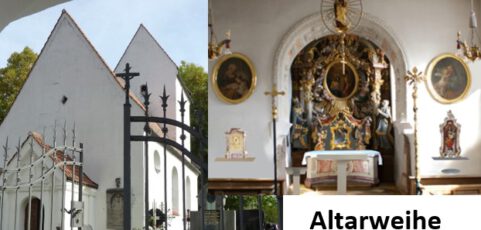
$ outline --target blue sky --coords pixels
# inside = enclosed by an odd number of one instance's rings
[[[62,9],[66,9],[78,24],[95,47],[111,68],[115,67],[131,39],[141,23],[148,29],[177,65],[183,60],[197,64],[207,69],[207,34],[207,19],[208,5],[207,0],[141,0],[137,1],[121,0],[74,0],[53,7],[33,15],[22,18],[9,24],[0,34],[0,67],[4,67],[10,54],[16,51],[21,51],[26,45],[38,53],[42,48],[61,13]]]

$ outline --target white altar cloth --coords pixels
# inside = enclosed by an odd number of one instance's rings
[[[354,158],[358,158],[371,157],[378,156],[378,164],[382,166],[382,159],[381,155],[378,151],[372,150],[314,150],[316,151],[311,151],[305,152],[303,158],[302,165],[306,165],[307,163],[307,159],[313,157],[324,160],[334,160],[338,159],[355,160],[363,160],[361,159],[352,159]],[[335,156],[332,155],[337,155]]]
[[[347,167],[347,163],[354,160],[366,160],[370,157],[378,156],[379,160],[378,159],[379,165],[382,165],[382,160],[381,156],[379,152],[374,150],[319,150],[315,151],[310,151],[305,153],[303,159],[302,164],[305,165],[307,164],[307,159],[311,157],[316,158],[320,160],[331,160],[336,161],[337,165],[337,194],[346,194],[347,190],[347,172],[346,174]]]

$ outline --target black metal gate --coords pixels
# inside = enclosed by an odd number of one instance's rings
[[[187,230],[187,222],[185,180],[185,157],[187,157],[200,168],[201,173],[200,178],[200,210],[202,223],[201,229],[203,229],[205,198],[204,189],[206,185],[207,171],[207,165],[205,164],[201,154],[196,155],[185,147],[186,132],[198,141],[201,150],[207,143],[207,139],[201,135],[200,127],[194,129],[184,123],[186,101],[182,94],[180,102],[179,100],[181,118],[180,122],[174,119],[167,118],[166,115],[168,105],[166,100],[170,97],[166,93],[165,86],[161,97],[163,112],[163,117],[155,117],[149,116],[149,99],[150,95],[147,84],[141,86],[141,93],[144,100],[144,116],[131,116],[130,91],[130,80],[141,74],[130,72],[131,68],[128,62],[123,73],[117,73],[116,76],[122,78],[125,82],[124,124],[124,214],[123,218],[124,224],[124,229],[132,229],[131,218],[131,170],[130,166],[131,152],[131,141],[144,142],[145,166],[145,177],[148,178],[148,142],[156,142],[163,145],[164,153],[164,213],[167,213],[168,208],[167,201],[167,146],[173,147],[182,153],[182,189],[183,211],[183,229]],[[149,180],[147,179],[144,186],[145,229],[149,229]],[[173,126],[181,129],[181,144],[166,137],[168,130],[167,125]],[[131,130],[131,123],[140,122],[146,123],[144,127],[145,135],[132,135]],[[152,134],[149,123],[157,123],[161,128],[162,135]],[[168,224],[166,223],[163,228],[168,230]]]

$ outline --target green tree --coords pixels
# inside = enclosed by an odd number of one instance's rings
[[[265,223],[278,223],[277,201],[276,196],[270,195],[262,195],[262,208],[264,212]],[[225,208],[227,210],[239,210],[240,202],[240,197],[236,195],[230,195],[226,197]],[[258,208],[257,201],[257,196],[244,196],[244,210],[256,209]]]
[[[25,47],[21,53],[16,52],[12,53],[7,62],[7,66],[0,69],[0,123],[2,123],[25,81],[34,63],[37,58],[37,54],[32,50],[28,47]]]
[[[178,69],[178,74],[186,89],[187,94],[190,96],[191,100],[190,108],[191,126],[193,127],[200,128],[204,137],[207,137],[208,126],[207,122],[208,110],[208,95],[207,91],[208,85],[208,74],[204,71],[203,67],[195,65],[195,64],[182,61]],[[192,137],[192,149],[191,147],[193,153],[205,153],[201,156],[207,162],[207,146],[203,146],[201,150],[198,142]]]

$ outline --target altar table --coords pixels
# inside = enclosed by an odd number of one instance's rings
[[[382,165],[382,160],[381,156],[379,152],[374,150],[320,150],[322,151],[316,150],[318,151],[310,151],[305,153],[303,159],[302,164],[305,165],[307,164],[307,158],[316,158],[320,160],[331,160],[336,161],[337,165],[337,194],[346,194],[347,188],[347,172],[346,174],[347,167],[347,163],[354,160],[366,160],[370,157],[377,156],[379,160],[377,164]]]

